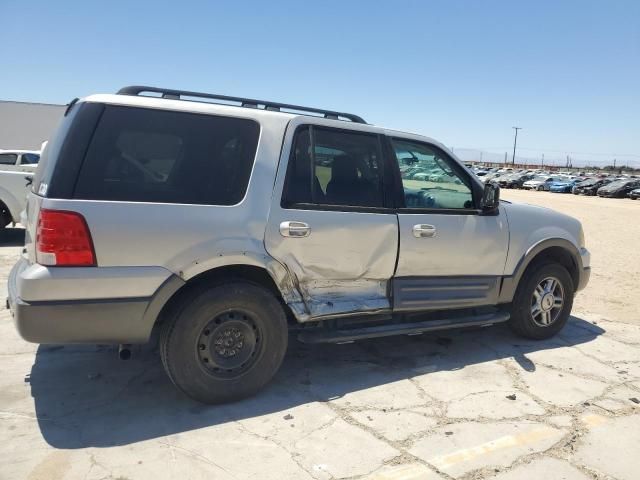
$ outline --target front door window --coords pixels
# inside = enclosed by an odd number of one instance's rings
[[[402,139],[392,139],[392,144],[401,174],[406,208],[427,209],[473,209],[474,205],[472,190],[468,176],[460,175],[456,170],[457,165],[443,150],[428,144]]]

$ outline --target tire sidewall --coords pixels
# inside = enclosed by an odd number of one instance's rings
[[[570,274],[562,265],[555,263],[547,263],[535,267],[525,273],[517,289],[512,306],[510,324],[516,333],[531,339],[547,339],[558,333],[564,326],[568,320],[572,308],[575,289]],[[543,279],[551,276],[557,278],[562,285],[564,294],[563,307],[557,319],[550,326],[541,326],[536,324],[531,315],[531,299],[535,288]]]

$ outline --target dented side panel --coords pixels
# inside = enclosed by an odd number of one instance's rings
[[[286,266],[296,289],[300,293],[302,304],[291,306],[299,321],[307,321],[354,312],[370,313],[389,310],[390,306],[387,285],[394,271],[398,246],[397,217],[393,214],[385,214],[284,209],[278,206],[272,210],[265,237],[265,247],[270,255]],[[297,221],[306,223],[312,228],[308,237],[284,237],[279,230],[280,223],[286,221]]]

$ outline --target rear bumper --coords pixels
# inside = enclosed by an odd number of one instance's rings
[[[150,331],[143,327],[143,319],[151,299],[114,299],[99,301],[67,301],[27,303],[18,298],[9,300],[16,328],[21,337],[26,341],[43,344],[52,343],[98,343],[102,344],[119,343],[145,343],[148,339]]]
[[[7,306],[11,311],[17,331],[24,340],[35,343],[100,343],[104,344],[131,343],[144,343],[148,340],[157,316],[166,302],[184,283],[179,277],[171,275],[150,295],[133,297],[56,299],[48,300],[25,300],[21,294],[28,279],[33,283],[33,269],[42,268],[38,265],[30,266],[23,258],[13,268],[9,276]],[[76,278],[76,292],[86,285],[82,280]],[[117,282],[115,278],[110,278],[111,282]],[[57,290],[52,283],[52,290]]]

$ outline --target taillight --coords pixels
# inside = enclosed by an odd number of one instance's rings
[[[84,217],[76,212],[41,209],[38,218],[36,237],[36,256],[38,264],[54,266],[96,266],[96,259],[90,232]]]

